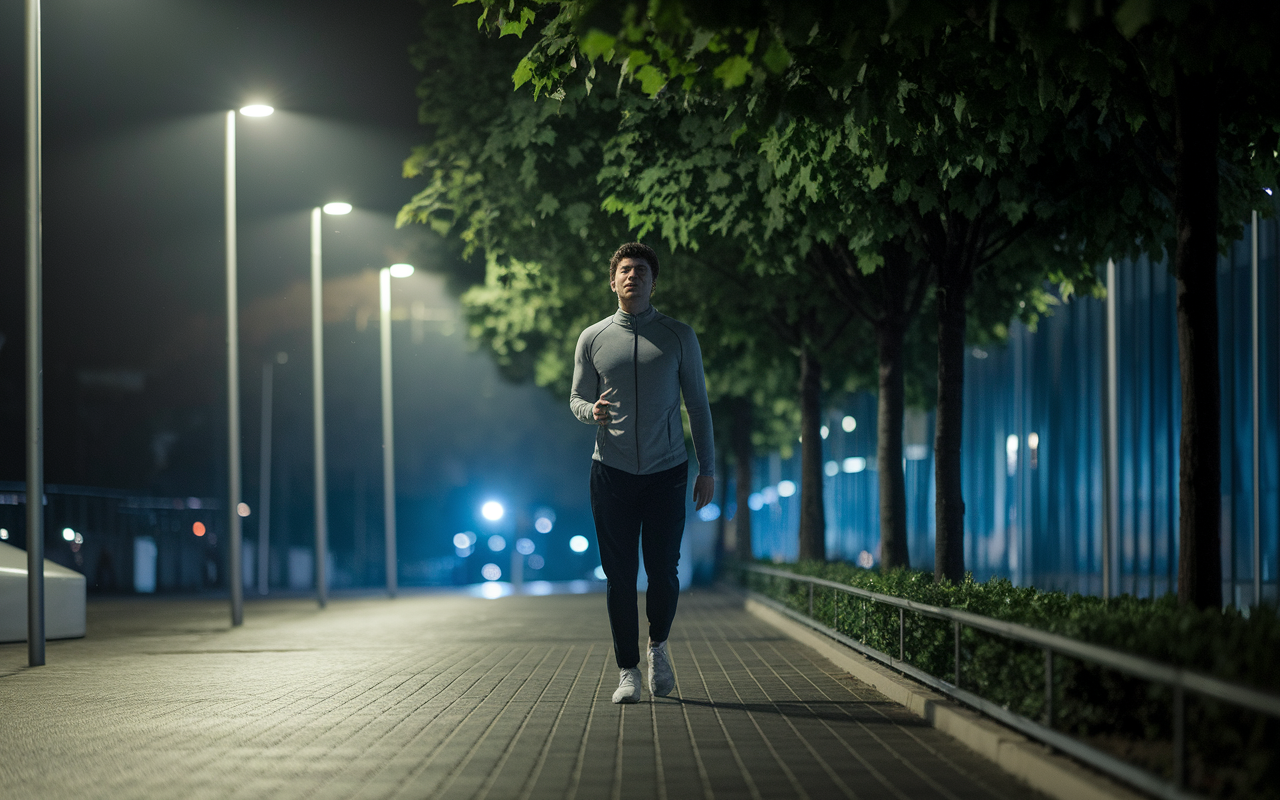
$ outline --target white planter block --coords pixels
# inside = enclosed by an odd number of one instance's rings
[[[45,559],[44,566],[45,609],[46,639],[81,638],[86,634],[86,578],[81,574]],[[27,552],[5,543],[0,543],[0,642],[18,642],[27,640]]]

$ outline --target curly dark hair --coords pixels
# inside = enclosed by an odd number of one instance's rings
[[[656,281],[660,269],[658,259],[654,250],[646,244],[634,242],[621,245],[611,258],[609,268],[610,281],[613,279],[618,265],[623,259],[630,258],[642,259],[648,263],[653,277]]]

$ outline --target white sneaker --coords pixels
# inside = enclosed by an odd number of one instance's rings
[[[621,669],[619,685],[612,696],[612,703],[617,704],[627,704],[638,703],[641,698],[641,674],[638,668]]]
[[[656,696],[668,696],[675,687],[675,678],[667,648],[667,641],[648,647],[649,685],[650,692]]]

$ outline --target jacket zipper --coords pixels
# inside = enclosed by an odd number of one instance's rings
[[[633,330],[633,366],[634,396],[636,404],[634,413],[635,417],[634,425],[637,467],[637,474],[641,472],[639,429],[639,404],[640,406],[638,375],[638,320],[635,320]]]

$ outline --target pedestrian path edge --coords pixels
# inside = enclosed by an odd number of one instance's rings
[[[1143,796],[1004,726],[868,659],[860,654],[750,598],[743,602],[746,611],[793,639],[814,649],[837,666],[927,721],[935,728],[947,734],[1037,790],[1061,800],[1137,800]]]

